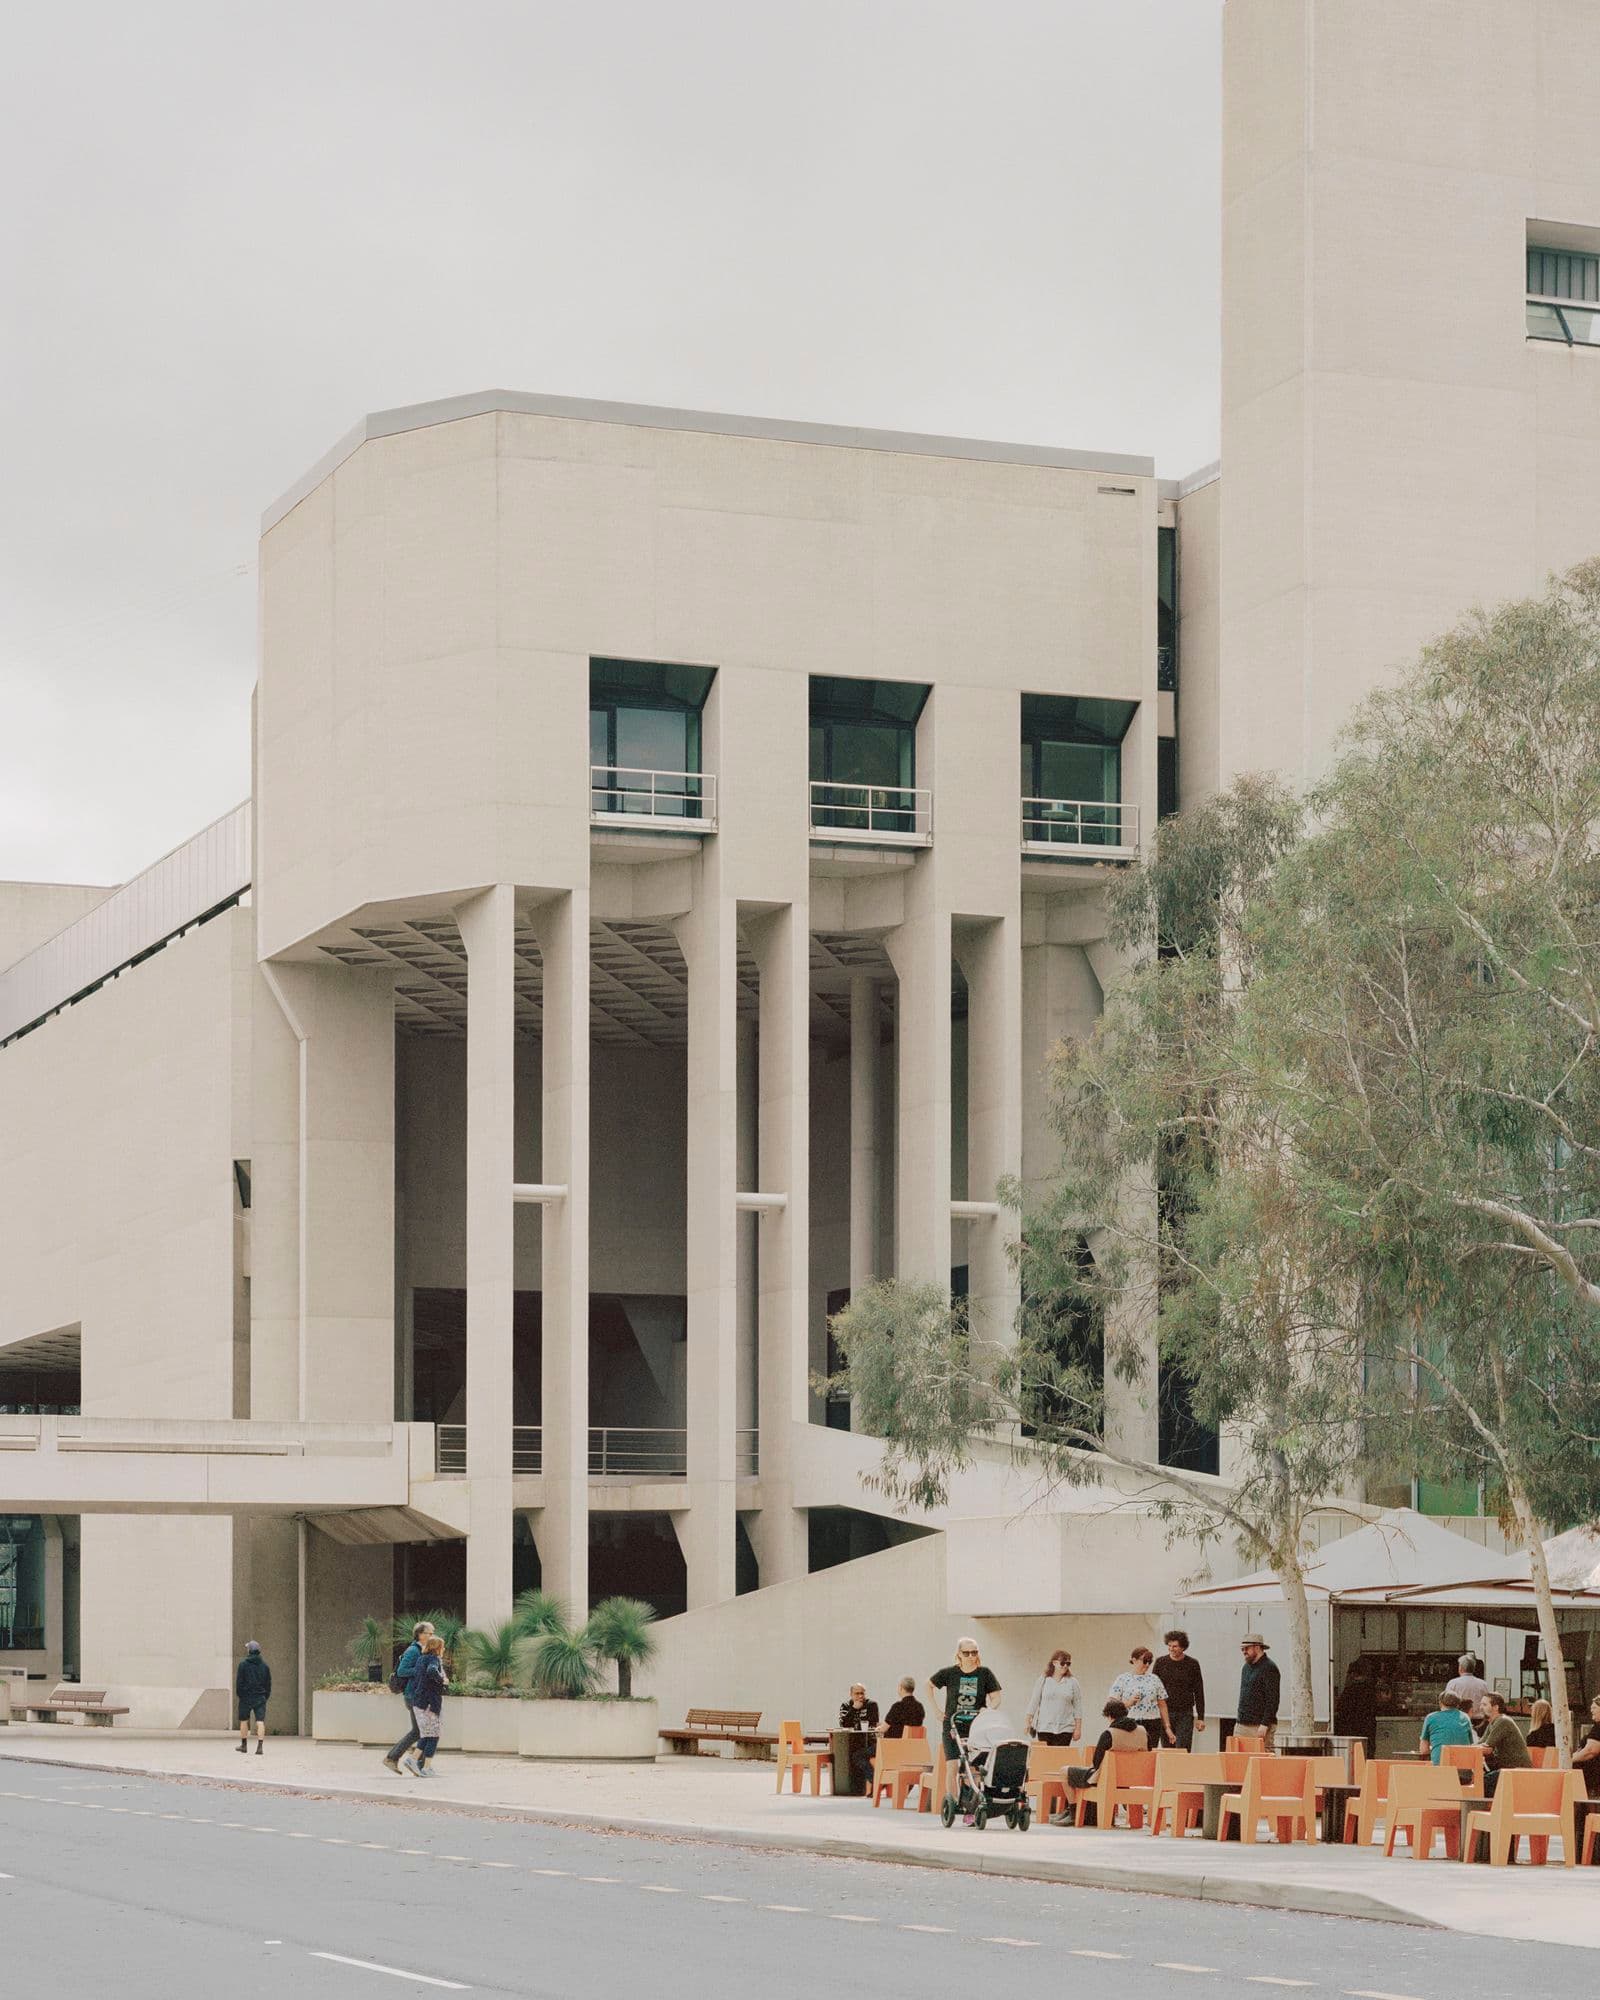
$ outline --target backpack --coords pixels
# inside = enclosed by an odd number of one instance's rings
[[[403,1694],[406,1690],[406,1683],[397,1671],[391,1671],[388,1680],[389,1691],[394,1694]]]

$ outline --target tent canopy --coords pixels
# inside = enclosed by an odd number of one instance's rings
[[[1362,1528],[1324,1545],[1306,1567],[1306,1586],[1312,1601],[1384,1602],[1392,1593],[1468,1586],[1480,1580],[1505,1579],[1512,1560],[1502,1551],[1489,1551],[1410,1509],[1388,1510]],[[1191,1590],[1177,1600],[1180,1605],[1279,1605],[1285,1601],[1277,1572],[1266,1570],[1233,1581]]]

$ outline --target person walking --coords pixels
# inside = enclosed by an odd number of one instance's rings
[[[1263,1738],[1269,1748],[1272,1734],[1277,1723],[1280,1699],[1280,1671],[1269,1655],[1268,1642],[1260,1633],[1248,1633],[1240,1644],[1243,1661],[1235,1720],[1235,1734]]]
[[[236,1669],[236,1693],[239,1734],[238,1753],[248,1755],[250,1726],[254,1721],[256,1736],[256,1755],[263,1755],[267,1703],[271,1694],[273,1676],[257,1641],[246,1642],[245,1652]]]
[[[1183,1750],[1192,1750],[1195,1728],[1205,1722],[1204,1682],[1200,1666],[1189,1654],[1189,1639],[1186,1632],[1175,1629],[1164,1634],[1165,1654],[1154,1662],[1153,1671],[1166,1690],[1168,1722],[1171,1742]]]
[[[964,1635],[957,1643],[955,1664],[944,1666],[931,1675],[927,1685],[933,1700],[943,1700],[942,1747],[946,1761],[946,1789],[959,1792],[957,1777],[958,1753],[955,1738],[966,1738],[979,1712],[987,1705],[990,1694],[999,1692],[1001,1684],[992,1670],[981,1664],[977,1639]]]
[[[410,1705],[415,1717],[418,1741],[415,1751],[401,1759],[400,1769],[408,1775],[419,1777],[431,1775],[430,1764],[437,1751],[442,1724],[442,1701],[448,1682],[443,1665],[444,1643],[436,1633],[431,1632],[422,1639],[419,1659],[410,1684]]]
[[[1038,1741],[1050,1746],[1060,1747],[1078,1742],[1082,1727],[1082,1698],[1080,1685],[1072,1674],[1071,1654],[1058,1648],[1051,1655],[1029,1701],[1025,1721],[1029,1733]]]
[[[422,1620],[414,1625],[411,1641],[402,1653],[390,1678],[390,1688],[405,1699],[409,1729],[384,1756],[383,1764],[399,1775],[401,1759],[417,1745],[419,1738],[415,1711],[410,1698],[410,1686],[421,1657],[422,1641],[435,1630],[430,1620]]]
[[[1129,1719],[1145,1729],[1149,1748],[1156,1749],[1172,1741],[1167,1705],[1166,1690],[1152,1670],[1153,1656],[1151,1648],[1140,1646],[1131,1651],[1129,1668],[1113,1680],[1107,1699],[1121,1701],[1126,1707]]]

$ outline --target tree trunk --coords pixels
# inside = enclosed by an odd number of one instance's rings
[[[1539,1629],[1550,1679],[1550,1690],[1559,1766],[1563,1769],[1571,1768],[1572,1728],[1564,1660],[1548,1567],[1538,1525],[1522,1484],[1513,1477],[1507,1479],[1507,1494],[1528,1555],[1539,1620]]]
[[[1309,1606],[1298,1546],[1292,1546],[1279,1562],[1278,1570],[1288,1616],[1290,1636],[1290,1649],[1287,1697],[1288,1722],[1291,1730],[1308,1735],[1314,1727],[1314,1673]]]
[[[631,1698],[631,1664],[626,1658],[618,1658],[616,1662],[619,1697],[624,1700]]]

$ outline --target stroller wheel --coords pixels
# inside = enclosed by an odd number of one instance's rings
[[[1032,1822],[1032,1812],[1030,1807],[1025,1804],[1019,1810],[1016,1821],[1016,1830],[1024,1833],[1029,1830]]]
[[[956,1815],[956,1806],[955,1801],[952,1797],[947,1795],[944,1799],[941,1806],[941,1817],[942,1825],[947,1829],[952,1828]]]
[[[1015,1808],[1011,1808],[1006,1811],[1006,1823],[1009,1829],[1015,1831],[1018,1826],[1018,1813]]]
[[[974,1816],[974,1826],[977,1831],[981,1832],[985,1830],[988,1823],[989,1814],[986,1803],[980,1802],[976,1808]]]

